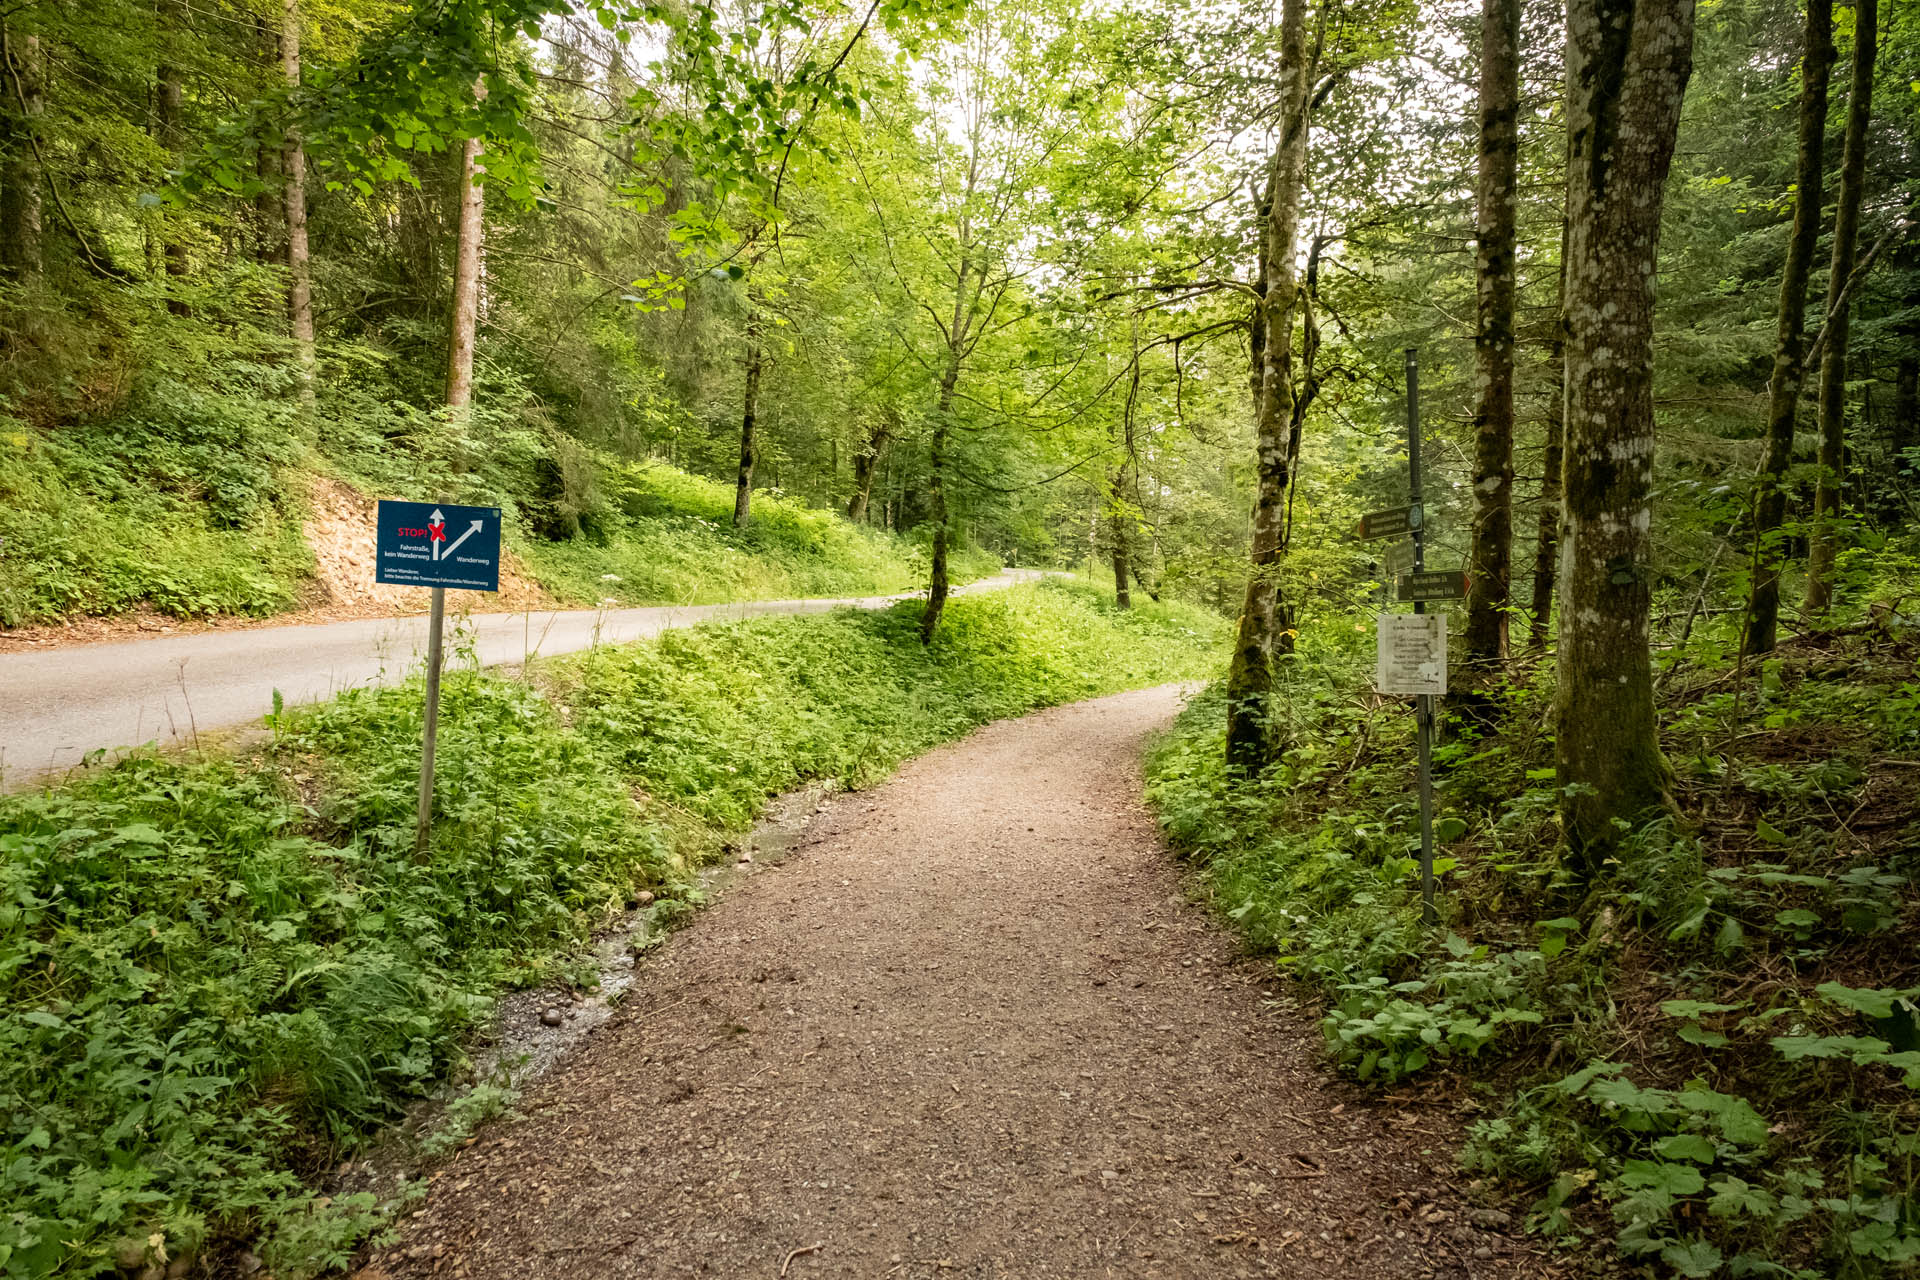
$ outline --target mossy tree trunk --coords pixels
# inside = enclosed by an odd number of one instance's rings
[[[1657,740],[1649,642],[1651,485],[1654,445],[1652,386],[1654,292],[1662,199],[1692,60],[1694,0],[1571,0],[1567,12],[1568,229],[1565,269],[1565,454],[1556,723],[1563,824],[1578,869],[1590,875],[1617,846],[1617,818],[1630,823],[1668,805],[1669,774]]]
[[[1834,56],[1830,0],[1806,0],[1805,44],[1802,65],[1794,213],[1779,296],[1775,347],[1769,385],[1768,423],[1764,458],[1756,496],[1750,594],[1742,640],[1742,653],[1749,656],[1772,651],[1777,641],[1780,583],[1785,550],[1781,533],[1786,511],[1785,477],[1791,461],[1802,381],[1805,338],[1804,316],[1809,275],[1817,243],[1822,205],[1823,153],[1830,71]]]
[[[1810,615],[1825,612],[1831,605],[1845,467],[1846,381],[1851,306],[1842,295],[1854,271],[1866,164],[1867,133],[1870,122],[1877,39],[1877,0],[1856,0],[1848,109],[1836,205],[1827,307],[1826,340],[1819,385],[1820,467],[1814,506],[1814,524],[1807,571],[1805,607]]]
[[[1289,620],[1279,576],[1285,545],[1287,495],[1294,473],[1292,322],[1298,294],[1296,247],[1308,142],[1308,59],[1304,0],[1283,0],[1281,24],[1279,138],[1269,169],[1260,244],[1262,289],[1254,317],[1256,489],[1248,581],[1239,615],[1227,683],[1227,764],[1235,773],[1256,774],[1276,760],[1283,745],[1272,729],[1271,703],[1277,662],[1291,649]]]
[[[177,0],[163,0],[158,12],[158,28],[161,56],[155,71],[154,114],[156,140],[178,163],[185,150],[184,109],[184,88],[181,68],[173,61],[172,53],[178,43],[186,38],[186,13]],[[183,281],[188,274],[188,250],[172,218],[168,216],[163,223],[164,242],[162,251],[165,275],[172,281]],[[190,309],[183,297],[169,296],[167,310],[173,315],[187,315]]]
[[[1471,579],[1464,643],[1467,659],[1486,677],[1507,657],[1511,598],[1514,404],[1514,341],[1520,0],[1483,0],[1477,198],[1477,325],[1475,359],[1478,400],[1475,414],[1474,513],[1469,564]]]
[[[891,439],[892,427],[885,419],[878,419],[872,425],[862,446],[855,454],[853,460],[854,490],[847,507],[847,518],[854,522],[861,522],[866,518],[882,453]]]
[[[736,528],[745,528],[750,521],[752,485],[757,458],[757,408],[764,361],[762,330],[763,316],[750,291],[749,309],[744,332],[744,380],[742,418],[733,523]]]
[[[4,129],[4,172],[0,172],[0,266],[15,283],[25,284],[40,276],[43,266],[41,185],[43,181],[36,136],[44,111],[44,59],[38,35],[17,35],[0,25],[0,57],[4,57],[5,97],[0,106],[0,129]]]

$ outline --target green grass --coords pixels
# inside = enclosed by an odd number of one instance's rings
[[[1146,607],[1121,615],[1084,587],[1043,584],[954,601],[932,647],[916,641],[917,606],[705,627],[540,665],[530,683],[456,671],[444,689],[435,847],[425,860],[410,854],[420,687],[366,690],[272,718],[272,747],[243,759],[138,758],[67,787],[0,799],[0,1081],[7,1151],[0,1167],[0,1275],[93,1276],[161,1246],[215,1261],[250,1241],[281,1280],[336,1266],[382,1220],[379,1205],[351,1197],[320,1208],[303,1181],[444,1080],[501,990],[558,976],[592,930],[647,889],[672,902],[694,899],[692,869],[730,833],[750,823],[769,795],[814,777],[869,784],[911,755],[993,718],[1127,687],[1209,674],[1218,664],[1224,624],[1194,609]]]
[[[253,439],[242,429],[201,422],[191,428],[165,423],[137,432],[94,427],[49,436],[0,421],[0,627],[72,616],[113,614],[145,606],[178,616],[271,614],[292,607],[312,566],[297,511],[286,508],[266,491],[275,459],[249,447]]]
[[[743,531],[732,527],[734,487],[652,462],[608,467],[599,480],[599,513],[582,536],[554,541],[523,535],[512,542],[532,576],[553,594],[569,603],[591,605],[607,599],[623,605],[715,603],[742,600],[894,594],[925,587],[928,568],[927,549],[915,540],[849,522],[832,513],[763,492],[755,494],[752,519]],[[951,572],[957,583],[996,573],[1000,563],[987,553],[966,547],[953,557]]]

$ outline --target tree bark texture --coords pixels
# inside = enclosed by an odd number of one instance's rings
[[[159,36],[163,53],[155,73],[155,119],[157,139],[166,150],[177,158],[183,153],[185,144],[183,114],[184,90],[181,71],[164,52],[184,37],[185,15],[178,3],[169,0],[160,7]],[[182,280],[188,275],[188,259],[186,246],[169,219],[165,225],[163,253],[164,271],[170,280]],[[166,306],[172,315],[187,315],[189,308],[185,299],[170,296]]]
[[[465,142],[460,169],[457,234],[446,399],[449,406],[458,409],[470,405],[473,397],[473,369],[478,318],[480,269],[484,232],[484,188],[480,181],[482,140],[474,137]]]
[[[302,136],[297,125],[289,125],[283,140],[284,202],[289,328],[299,366],[299,394],[303,414],[311,421],[315,396],[316,361],[305,179],[305,156]],[[302,38],[300,0],[283,0],[279,44],[282,75],[290,88],[297,91],[302,78],[301,47]]]
[[[1255,332],[1259,361],[1255,402],[1256,488],[1248,581],[1239,616],[1227,684],[1228,719],[1226,748],[1228,768],[1243,775],[1262,772],[1283,749],[1272,727],[1271,701],[1277,660],[1287,648],[1288,615],[1278,575],[1284,552],[1287,497],[1293,474],[1292,322],[1299,288],[1295,255],[1309,132],[1307,115],[1309,75],[1304,0],[1282,0],[1279,138],[1270,168],[1261,245],[1263,293],[1256,305]]]
[[[1694,0],[1571,0],[1567,12],[1568,223],[1565,268],[1565,434],[1556,736],[1563,825],[1577,868],[1590,874],[1618,845],[1616,818],[1630,823],[1667,806],[1669,774],[1657,740],[1649,643],[1651,482],[1655,452],[1652,389],[1654,293],[1662,200],[1692,61]]]
[[[4,171],[0,173],[0,268],[16,283],[25,283],[39,276],[43,267],[41,184],[43,179],[35,138],[44,110],[44,61],[38,35],[19,36],[0,27],[0,55],[4,55],[6,79],[5,103],[0,106],[0,127],[4,127]]]
[[[751,518],[752,483],[757,457],[756,421],[758,399],[764,360],[761,311],[750,303],[745,333],[743,409],[733,522],[735,528],[746,528]]]
[[[1806,22],[1799,120],[1795,207],[1780,291],[1774,356],[1769,385],[1769,408],[1765,451],[1756,498],[1750,596],[1741,643],[1744,656],[1770,652],[1777,642],[1780,581],[1785,549],[1780,532],[1786,510],[1785,476],[1791,462],[1803,373],[1806,289],[1818,238],[1822,204],[1823,152],[1830,72],[1834,56],[1830,0],[1806,0]]]
[[[945,330],[947,353],[936,402],[931,440],[928,497],[933,533],[928,600],[921,619],[920,634],[923,645],[931,642],[949,595],[948,565],[951,517],[945,490],[945,468],[953,403],[963,362],[969,350],[974,307],[985,287],[986,267],[974,263],[969,230],[963,222],[959,239],[963,249],[956,270],[955,291],[951,318]],[[972,191],[973,179],[970,175],[968,190]]]
[[[1804,606],[1809,614],[1824,613],[1831,605],[1845,470],[1846,380],[1851,305],[1842,295],[1852,275],[1856,258],[1877,45],[1877,0],[1856,0],[1848,107],[1836,204],[1827,306],[1826,339],[1819,385],[1819,465]]]
[[[1485,670],[1507,658],[1512,568],[1514,393],[1514,341],[1520,0],[1483,0],[1477,205],[1477,324],[1475,359],[1478,400],[1475,416],[1474,492],[1475,508],[1469,563],[1471,579],[1464,644],[1468,661]]]
[[[865,443],[855,454],[853,460],[854,490],[847,507],[847,518],[856,523],[865,520],[870,503],[880,458],[891,437],[891,425],[884,421],[878,421],[870,428]]]
[[[928,496],[934,535],[932,543],[928,601],[921,618],[920,635],[923,645],[931,642],[949,595],[948,557],[950,516],[945,491],[945,467],[951,409],[959,374],[961,359],[960,349],[956,346],[951,352],[942,378],[931,440]],[[966,264],[963,260],[961,285],[964,289]],[[956,305],[956,331],[959,311]]]

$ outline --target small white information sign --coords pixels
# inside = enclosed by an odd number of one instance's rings
[[[1376,687],[1380,693],[1442,695],[1446,693],[1447,652],[1446,614],[1423,614],[1384,613],[1378,617]]]

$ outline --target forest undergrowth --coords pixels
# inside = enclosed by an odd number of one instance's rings
[[[1327,1054],[1340,1070],[1387,1090],[1458,1109],[1467,1131],[1461,1162],[1489,1207],[1508,1206],[1541,1238],[1584,1253],[1591,1270],[1689,1276],[1871,1277],[1906,1273],[1920,1257],[1920,986],[1912,986],[1920,900],[1920,617],[1894,604],[1794,639],[1761,661],[1736,662],[1727,636],[1708,634],[1668,656],[1659,674],[1663,747],[1674,773],[1671,816],[1634,831],[1593,883],[1576,883],[1562,863],[1553,762],[1550,665],[1520,672],[1496,699],[1491,729],[1448,716],[1435,755],[1440,925],[1420,925],[1414,725],[1408,701],[1371,692],[1371,627],[1327,627],[1293,664],[1281,699],[1290,749],[1266,776],[1229,782],[1222,765],[1223,694],[1217,687],[1193,703],[1151,756],[1149,794],[1174,845],[1194,863],[1199,888],[1247,942],[1297,981],[1296,996],[1321,1011]]]
[[[47,433],[0,411],[0,628],[144,609],[177,617],[268,616],[317,603],[313,554],[302,538],[308,473],[329,474],[368,495],[398,497],[443,493],[453,501],[502,507],[505,545],[522,570],[562,606],[700,604],[759,599],[893,594],[925,585],[929,536],[853,523],[795,497],[762,490],[746,528],[732,526],[733,487],[653,460],[635,460],[564,437],[515,408],[481,407],[459,420],[365,395],[341,395],[309,438],[295,420],[285,372],[243,343],[208,344],[165,350],[107,413]],[[952,553],[951,577],[962,583],[997,571],[999,558],[969,545]],[[172,326],[198,336],[200,324]]]
[[[701,898],[693,872],[754,819],[768,797],[814,778],[865,787],[912,755],[993,719],[1124,688],[1204,676],[1216,668],[1225,624],[1191,607],[1150,605],[1123,613],[1080,584],[1050,582],[955,600],[930,647],[917,639],[918,607],[706,626],[545,662],[516,677],[459,669],[446,680],[440,731],[437,823],[429,856],[411,850],[422,691],[417,681],[271,715],[272,742],[243,756],[143,755],[61,787],[0,798],[0,1093],[10,1101],[0,1184],[0,1276],[79,1276],[164,1266],[185,1256],[212,1266],[252,1248],[277,1280],[297,1280],[340,1266],[407,1198],[319,1197],[311,1180],[456,1071],[501,991],[591,974],[573,959],[597,926],[652,894],[660,917],[684,915]]]

